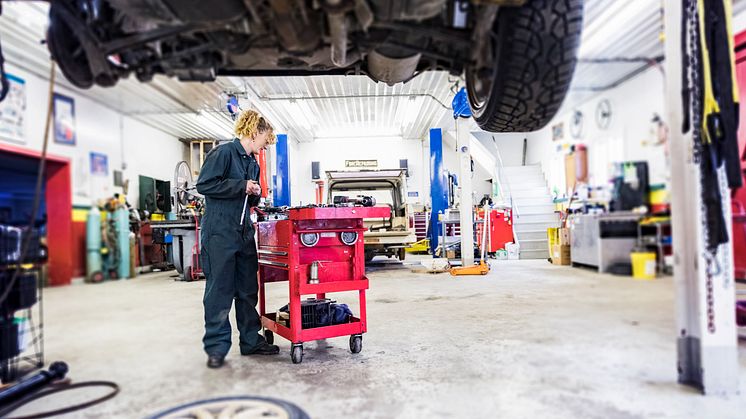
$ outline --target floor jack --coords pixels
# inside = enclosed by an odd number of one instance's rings
[[[486,261],[487,237],[487,232],[489,229],[489,223],[488,208],[486,205],[484,209],[485,218],[482,230],[483,235],[481,245],[480,259],[479,263],[472,266],[468,266],[454,267],[449,270],[452,276],[464,275],[485,275],[489,272],[490,268],[489,264]]]

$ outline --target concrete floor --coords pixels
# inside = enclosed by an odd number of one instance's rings
[[[375,267],[369,273],[369,333],[365,334],[362,354],[351,355],[346,337],[306,344],[305,360],[298,366],[290,362],[288,342],[278,338],[281,354],[275,357],[241,357],[235,344],[222,370],[207,370],[201,346],[203,282],[190,283],[174,282],[169,273],[149,274],[133,280],[91,285],[85,284],[45,290],[47,361],[64,360],[70,365],[70,377],[76,381],[106,379],[116,381],[123,389],[115,399],[90,409],[77,417],[140,417],[192,400],[231,395],[257,395],[288,399],[304,409],[313,417],[418,418],[422,417],[581,418],[746,418],[746,341],[740,340],[741,397],[707,397],[677,384],[671,278],[647,282],[598,274],[585,270],[553,266],[544,261],[495,261],[489,276],[455,278],[448,275],[412,274],[406,265]],[[271,308],[286,304],[286,285],[273,284],[268,293]],[[33,410],[55,407],[59,399],[36,405]],[[350,303],[355,296],[342,294],[336,299]],[[65,403],[84,395],[65,395]]]

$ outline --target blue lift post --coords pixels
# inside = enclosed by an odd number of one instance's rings
[[[290,187],[289,159],[288,156],[288,141],[287,134],[278,134],[277,137],[276,151],[277,155],[276,159],[277,167],[277,171],[275,177],[273,177],[274,183],[274,194],[273,205],[276,206],[290,206],[291,202]]]
[[[448,203],[446,182],[445,175],[443,171],[443,155],[442,132],[440,128],[432,128],[430,131],[430,170],[431,200],[430,237],[430,248],[433,256],[438,245],[438,240],[440,229],[439,214],[443,213],[447,207]]]

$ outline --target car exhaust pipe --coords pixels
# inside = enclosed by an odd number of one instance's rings
[[[331,62],[337,67],[347,67],[347,33],[346,14],[343,12],[328,13],[328,19],[331,41]]]

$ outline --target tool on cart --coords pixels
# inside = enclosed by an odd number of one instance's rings
[[[350,336],[349,345],[352,354],[362,351],[362,336],[367,330],[365,291],[369,284],[365,275],[364,218],[382,218],[391,216],[389,207],[334,206],[309,206],[294,208],[268,208],[258,212],[261,218],[257,225],[259,265],[260,303],[260,313],[265,337],[269,343],[273,342],[275,332],[292,343],[291,358],[293,363],[302,363],[304,342],[341,336]],[[265,292],[266,284],[275,282],[288,282],[289,298],[289,320],[285,321],[282,311],[267,314]],[[359,313],[357,317],[350,314],[346,306],[333,304],[325,294],[344,291],[358,291]],[[313,299],[301,300],[304,295],[316,295]],[[335,325],[335,319],[347,320]]]
[[[376,205],[376,199],[372,196],[368,196],[360,195],[356,197],[340,196],[334,196],[333,201],[335,205],[349,204],[350,205],[359,205],[365,207],[372,207]]]
[[[489,206],[485,204],[483,213],[485,217],[484,220],[484,224],[482,230],[483,235],[481,243],[480,256],[480,260],[478,264],[471,266],[452,267],[450,271],[451,275],[455,276],[464,275],[485,275],[489,272],[490,268],[489,264],[486,262],[487,236],[487,232],[489,229],[490,216],[489,218]]]

